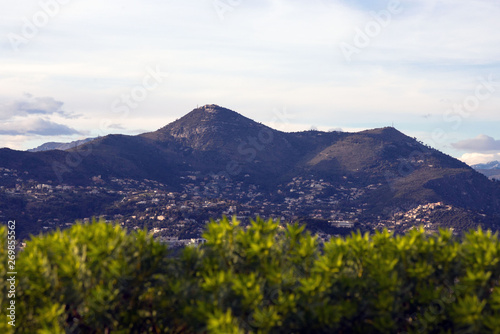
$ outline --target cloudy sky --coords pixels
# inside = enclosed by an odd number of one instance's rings
[[[484,162],[500,158],[500,2],[496,0],[424,0],[392,1],[364,0],[157,0],[132,1],[26,0],[16,2],[0,0],[0,147],[27,149],[49,141],[68,141],[112,133],[136,134],[157,129],[189,112],[198,105],[217,104],[284,131],[341,129],[351,131],[394,125],[398,129],[468,163]]]

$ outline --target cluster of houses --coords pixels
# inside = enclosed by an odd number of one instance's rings
[[[452,209],[442,203],[431,203],[419,206],[406,212],[395,213],[388,221],[379,217],[374,221],[366,221],[365,214],[368,205],[359,201],[362,196],[381,187],[382,183],[368,185],[364,187],[356,186],[346,176],[339,184],[312,177],[295,177],[290,182],[278,186],[273,195],[248,182],[226,180],[222,182],[214,176],[203,176],[196,172],[186,174],[183,178],[183,190],[174,191],[164,184],[153,180],[138,180],[114,178],[104,181],[98,174],[92,178],[93,183],[89,186],[53,185],[49,182],[40,183],[30,179],[29,175],[0,167],[0,177],[9,178],[17,183],[11,187],[1,187],[0,192],[24,194],[29,201],[42,202],[63,193],[85,194],[89,195],[102,194],[113,195],[119,199],[110,204],[111,209],[99,212],[95,215],[109,221],[117,222],[129,229],[141,229],[146,226],[158,238],[174,245],[201,242],[194,236],[200,236],[210,218],[236,215],[240,220],[250,219],[258,216],[286,221],[295,221],[305,218],[326,221],[333,227],[352,229],[356,223],[369,225],[374,228],[387,227],[391,229],[409,228],[417,223],[433,229],[432,212],[438,209]],[[75,221],[61,221],[57,219],[39,219],[38,224],[45,231],[72,225]],[[78,217],[84,221],[90,221],[91,217]]]
[[[434,214],[438,211],[449,211],[453,210],[453,206],[444,204],[443,202],[438,202],[434,203],[429,203],[418,206],[407,211],[393,213],[393,217],[387,220],[381,219],[375,224],[378,229],[386,228],[390,231],[406,232],[416,227],[423,227],[428,232],[435,232],[438,230],[438,226],[433,218]]]

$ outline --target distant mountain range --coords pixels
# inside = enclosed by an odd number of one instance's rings
[[[480,164],[473,165],[472,168],[473,168],[479,172],[487,176],[491,179],[496,179],[500,180],[500,162],[498,161],[491,161],[491,162]]]
[[[212,180],[222,189],[228,181],[254,185],[272,200],[277,195],[277,186],[288,184],[297,177],[323,179],[334,186],[324,192],[332,192],[345,187],[365,189],[377,184],[376,189],[356,196],[355,203],[375,217],[385,215],[396,210],[403,210],[427,203],[443,202],[484,217],[500,217],[500,184],[490,180],[461,161],[429,147],[391,127],[369,130],[356,133],[309,131],[285,133],[256,122],[231,110],[214,105],[206,105],[192,111],[181,118],[156,131],[135,136],[109,135],[63,151],[57,150],[29,152],[0,149],[0,167],[16,170],[39,182],[80,186],[92,185],[97,175],[104,183],[114,178],[158,181],[174,190],[184,189],[189,180],[186,176],[195,174]],[[8,182],[17,182],[0,179],[0,185],[8,186]]]
[[[35,148],[26,150],[29,152],[38,152],[52,150],[66,150],[80,146],[91,141],[95,139],[96,138],[88,138],[80,140],[74,141],[73,141],[69,143],[55,142],[51,142],[45,143]]]
[[[500,162],[498,161],[492,161],[491,162],[480,164],[478,164],[471,166],[475,169],[494,170],[500,170]]]

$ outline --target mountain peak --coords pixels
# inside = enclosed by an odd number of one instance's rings
[[[268,128],[232,110],[213,104],[208,104],[195,109],[179,119],[154,132],[141,135],[150,139],[163,140],[173,137],[181,141],[186,145],[198,149],[211,149],[228,142],[234,141],[249,134],[255,135],[263,128]]]
[[[193,110],[172,124],[176,123],[180,121],[188,120],[193,123],[194,122],[218,121],[226,121],[238,119],[245,119],[249,121],[253,121],[232,110],[225,108],[215,104],[208,104],[197,108]],[[195,123],[190,125],[196,125]]]
[[[209,113],[216,113],[225,109],[218,105],[214,104],[208,104],[201,107],[197,108]],[[226,110],[228,110],[227,108]]]
[[[215,104],[208,104],[197,108],[193,110],[181,118],[177,121],[170,124],[172,124],[184,120],[189,120],[193,122],[220,121],[225,122],[238,120],[242,121],[244,120],[248,122],[255,122],[234,111],[220,106]],[[196,125],[195,123],[190,125]]]
[[[408,139],[411,137],[409,137],[400,131],[393,127],[385,127],[381,128],[377,128],[363,131],[360,132],[361,134],[376,135],[387,140],[395,140],[395,141]]]

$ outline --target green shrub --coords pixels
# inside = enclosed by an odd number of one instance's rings
[[[41,330],[47,333],[82,332],[106,332],[112,329],[122,332],[143,332],[157,327],[154,303],[155,288],[162,279],[167,267],[165,261],[166,247],[154,241],[143,231],[129,235],[119,227],[101,222],[95,223],[88,225],[75,225],[70,229],[35,238],[29,242],[19,257],[20,278],[18,291],[21,303],[18,311],[21,316],[19,326],[20,332],[33,333]]]
[[[162,333],[348,333],[352,332],[375,333],[500,333],[500,243],[497,236],[481,230],[468,232],[461,240],[455,240],[448,230],[429,236],[422,230],[415,230],[404,236],[395,236],[385,231],[370,236],[358,233],[346,238],[333,238],[323,246],[301,226],[291,225],[284,228],[275,222],[258,219],[245,229],[237,221],[225,219],[210,223],[204,235],[208,242],[199,248],[188,247],[177,257],[168,256],[166,247],[156,242],[144,231],[128,234],[119,227],[102,222],[83,225],[78,224],[67,230],[33,238],[19,255],[18,316],[16,333]],[[0,253],[3,271],[4,253]]]

